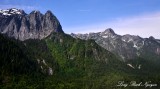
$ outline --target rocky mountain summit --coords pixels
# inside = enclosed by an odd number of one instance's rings
[[[104,48],[112,52],[124,61],[128,60],[137,59],[139,57],[145,59],[153,60],[160,59],[160,41],[151,36],[152,37],[147,38],[143,38],[138,36],[130,35],[129,34],[125,35],[122,36],[117,34],[110,28],[102,32],[95,33],[83,34],[73,34],[72,32],[71,36],[75,38],[85,39],[86,40],[91,39],[95,40],[97,44],[98,44]]]
[[[23,10],[12,8],[10,9],[4,10],[0,10],[0,33],[8,35],[10,37],[14,37],[12,38],[18,39],[22,41],[28,39],[42,39],[46,37],[52,33],[53,32],[63,32],[62,28],[57,18],[53,15],[51,11],[47,11],[44,15],[38,11],[33,11],[29,14],[26,14]]]

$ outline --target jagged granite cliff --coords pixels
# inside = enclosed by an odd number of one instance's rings
[[[0,11],[0,33],[8,35],[10,37],[14,37],[12,38],[18,39],[22,41],[28,39],[42,39],[46,37],[52,33],[53,32],[63,32],[62,28],[57,18],[53,15],[51,11],[47,11],[44,15],[38,11],[33,11],[29,14],[26,14],[23,10],[12,8],[13,9],[1,10]]]
[[[102,32],[95,33],[83,34],[73,34],[72,32],[71,36],[75,37],[73,38],[78,38],[87,40],[90,39],[94,39],[99,45],[108,50],[112,52],[124,61],[128,60],[137,59],[139,57],[150,60],[153,60],[160,59],[160,41],[151,36],[152,37],[147,38],[143,38],[138,36],[130,35],[129,34],[125,35],[122,36],[117,34],[110,28]]]

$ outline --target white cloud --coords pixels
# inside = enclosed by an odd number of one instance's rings
[[[123,18],[116,18],[113,20],[109,22],[99,23],[97,23],[89,25],[77,27],[66,28],[65,30],[68,31],[66,30],[71,31],[67,33],[73,32],[71,33],[84,33],[95,32],[99,32],[105,30],[107,28],[111,28],[118,34],[124,35],[125,34],[137,35],[141,36],[145,38],[150,36],[154,36],[155,38],[160,39],[160,12],[156,12],[156,13],[140,15],[140,16],[127,17]]]

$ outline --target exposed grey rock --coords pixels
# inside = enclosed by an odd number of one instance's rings
[[[4,10],[0,10],[0,31],[2,34],[6,34],[10,37],[15,37],[13,38],[18,39],[22,41],[28,39],[42,39],[48,36],[53,32],[63,32],[62,28],[57,18],[53,15],[51,11],[47,11],[44,15],[38,11],[33,11],[29,14],[27,14],[22,10],[17,9],[13,8],[12,9]]]
[[[117,34],[110,28],[102,32],[95,33],[83,34],[76,34],[72,33],[71,36],[75,38],[78,38],[86,40],[90,39],[94,39],[96,43],[103,47],[104,48],[110,51],[116,55],[124,61],[128,60],[132,60],[137,58],[140,57],[145,59],[149,59],[154,60],[159,59],[160,61],[160,41],[156,39],[153,37],[148,38],[144,38],[137,36],[127,34],[122,36]]]

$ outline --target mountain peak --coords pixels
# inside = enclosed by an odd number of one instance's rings
[[[2,10],[0,10],[0,33],[8,35],[10,37],[14,37],[12,38],[18,39],[24,41],[22,40],[33,39],[42,39],[48,36],[53,32],[61,32],[63,33],[62,27],[61,27],[60,23],[56,17],[56,16],[53,15],[51,11],[47,11],[45,15],[44,15],[39,11],[34,10],[29,14],[24,14],[26,13],[22,10],[14,8],[10,8],[12,9]]]
[[[49,10],[47,10],[46,14],[54,14]]]
[[[32,11],[30,14],[34,14],[38,13],[39,14],[40,13],[41,15],[41,12],[37,10]]]
[[[55,15],[49,10],[44,14],[49,17],[53,17]]]
[[[150,40],[154,40],[156,39],[152,36],[150,36],[149,38]]]
[[[114,33],[113,29],[109,28],[107,29],[102,32],[101,33],[102,37],[104,35],[115,35],[115,31]]]
[[[109,33],[115,34],[116,33],[112,30],[114,29],[109,28],[105,30],[104,33],[108,34]]]
[[[0,15],[8,16],[15,15],[25,15],[26,14],[23,10],[14,8],[9,8],[11,9],[6,9],[0,10]]]

